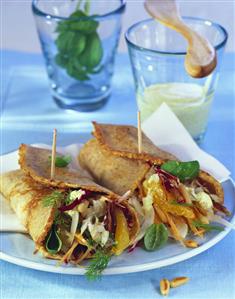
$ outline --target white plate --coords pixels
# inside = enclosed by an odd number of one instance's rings
[[[169,241],[167,245],[159,250],[154,252],[147,252],[140,248],[137,248],[131,253],[126,252],[120,256],[116,257],[113,257],[108,267],[103,274],[116,274],[138,272],[158,268],[176,263],[190,258],[204,251],[213,246],[225,237],[231,229],[226,227],[225,230],[221,232],[208,232],[203,240],[198,239],[198,242],[202,244],[198,248],[192,249],[185,248],[174,241]],[[57,273],[83,275],[85,271],[84,267],[68,265],[56,266],[56,261],[45,259],[38,254],[34,255],[34,242],[26,235],[18,233],[0,233],[1,242],[0,243],[1,259],[25,267],[44,271]],[[225,195],[225,205],[231,212],[230,222],[235,223],[235,188],[232,179],[230,179],[223,183]],[[18,158],[17,151],[6,155],[1,156],[2,170],[4,172],[18,168]],[[77,152],[79,149],[79,145],[72,145],[65,148],[60,148],[65,152],[70,152],[75,158]]]

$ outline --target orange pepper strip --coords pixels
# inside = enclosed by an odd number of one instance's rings
[[[117,244],[116,247],[113,248],[113,252],[117,255],[119,255],[129,246],[130,242],[129,232],[128,227],[127,221],[125,216],[121,209],[117,208],[115,210],[116,225],[115,236],[115,240]]]
[[[183,216],[190,219],[194,219],[195,217],[195,215],[193,211],[190,207],[188,207],[177,205],[171,204],[166,201],[163,200],[155,196],[154,197],[154,203],[158,206],[165,212],[171,213],[171,214],[179,216]]]

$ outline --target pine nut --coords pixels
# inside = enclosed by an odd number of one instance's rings
[[[160,282],[160,291],[163,296],[167,296],[169,294],[170,288],[170,283],[168,279],[162,279]]]
[[[189,280],[189,278],[187,277],[178,277],[174,278],[172,281],[171,279],[170,286],[171,288],[175,288],[187,283]]]
[[[199,245],[196,241],[192,240],[185,240],[184,243],[186,247],[191,248],[197,248]]]

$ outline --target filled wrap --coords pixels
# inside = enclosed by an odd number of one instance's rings
[[[202,170],[198,170],[197,175],[192,178],[182,182],[176,176],[172,175],[161,169],[161,166],[168,161],[173,161],[180,163],[177,158],[157,147],[142,133],[142,153],[138,153],[137,129],[131,126],[120,126],[94,123],[94,138],[88,141],[81,150],[79,156],[79,162],[92,176],[96,182],[120,195],[126,193],[129,189],[132,193],[132,197],[129,200],[140,214],[144,215],[146,211],[141,211],[144,207],[144,202],[148,201],[149,206],[153,207],[155,211],[154,222],[162,222],[168,225],[172,235],[178,240],[182,241],[190,230],[197,234],[203,234],[204,231],[194,224],[199,221],[209,223],[211,219],[215,219],[214,214],[219,211],[225,214],[229,213],[223,205],[224,199],[224,193],[221,185],[214,177]],[[140,221],[143,227],[145,216]]]
[[[34,241],[37,249],[41,251],[45,257],[56,259],[66,262],[80,263],[84,259],[91,257],[98,249],[113,254],[121,254],[123,250],[132,245],[139,231],[139,222],[136,211],[127,201],[109,190],[97,184],[93,181],[88,173],[82,169],[71,169],[67,167],[62,168],[56,167],[54,180],[50,179],[49,171],[50,167],[49,158],[51,151],[23,145],[19,149],[19,162],[21,166],[21,170],[12,171],[1,175],[1,183],[0,190]],[[122,241],[122,235],[126,237]]]

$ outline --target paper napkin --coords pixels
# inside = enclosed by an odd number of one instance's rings
[[[16,216],[16,215],[6,202],[6,201],[1,195],[0,200],[0,215],[1,219],[0,224],[0,231],[9,232],[17,232],[26,233],[26,229],[24,227],[20,222]]]
[[[198,160],[202,169],[213,175],[218,181],[222,182],[228,179],[230,173],[228,169],[221,163],[212,156],[207,153],[201,149],[196,143],[180,121],[167,104],[163,103],[142,125],[142,130],[152,141],[155,144],[159,147],[173,154],[181,160],[183,161]]]

